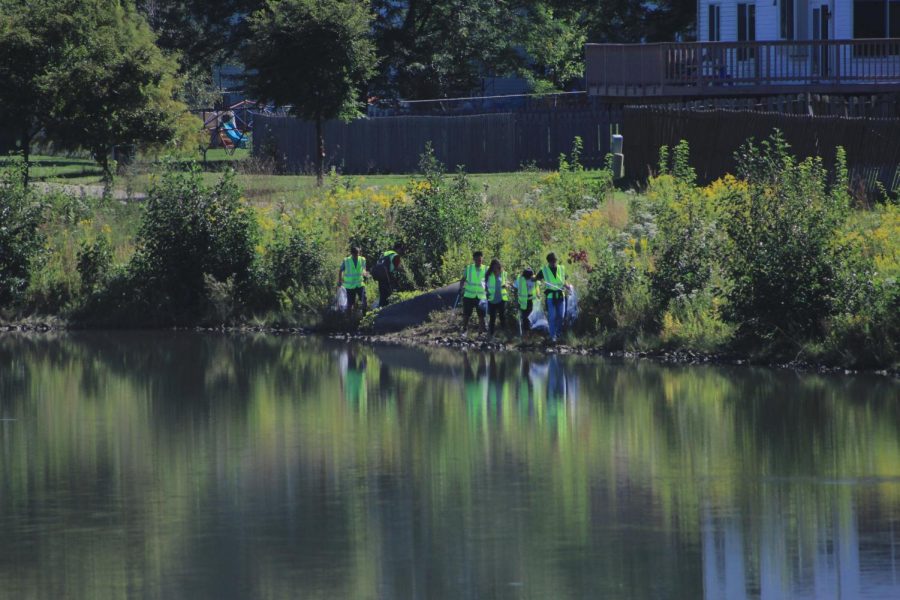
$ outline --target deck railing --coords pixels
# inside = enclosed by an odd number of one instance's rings
[[[900,39],[849,40],[660,43],[656,44],[588,44],[586,50],[586,78],[589,92],[602,95],[667,94],[694,89],[714,94],[717,88],[749,91],[755,88],[789,88],[807,86],[819,86],[900,84]]]

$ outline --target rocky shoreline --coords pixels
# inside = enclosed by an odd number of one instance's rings
[[[482,337],[467,337],[430,331],[427,327],[419,327],[399,332],[382,334],[325,332],[303,327],[223,326],[213,327],[171,327],[162,330],[239,335],[243,334],[320,336],[329,340],[380,345],[431,348],[437,347],[463,351],[539,353],[578,356],[592,356],[615,360],[647,360],[664,364],[690,366],[752,366],[794,370],[799,372],[847,375],[870,374],[900,379],[900,369],[852,369],[815,363],[798,359],[786,362],[756,359],[729,353],[705,353],[689,350],[633,351],[603,349],[596,347],[559,344],[551,345],[545,342],[520,343]],[[40,334],[79,331],[101,331],[97,329],[72,327],[62,321],[51,319],[0,324],[0,334]],[[110,331],[126,331],[124,328]]]

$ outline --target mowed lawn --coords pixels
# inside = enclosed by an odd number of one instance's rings
[[[239,150],[233,157],[222,150],[210,150],[207,154],[207,164],[202,176],[210,185],[218,180],[224,167],[233,166],[238,172],[238,179],[247,198],[257,204],[264,205],[274,202],[290,204],[292,199],[307,196],[314,192],[316,181],[315,175],[275,175],[253,172],[253,163],[247,150]],[[31,175],[33,181],[74,185],[102,185],[102,174],[95,162],[88,158],[45,156],[36,156],[32,158]],[[469,174],[470,181],[484,190],[491,200],[500,201],[523,197],[542,178],[546,176],[546,172],[528,170],[515,172],[481,174]],[[138,194],[147,192],[162,166],[157,163],[139,163],[124,175],[117,178],[115,186]],[[404,186],[415,174],[342,175],[343,183],[368,188]],[[3,156],[0,160],[0,167],[8,165],[12,159]]]

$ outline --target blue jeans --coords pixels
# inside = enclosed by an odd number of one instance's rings
[[[546,302],[547,308],[547,317],[548,321],[550,338],[555,341],[562,332],[563,324],[563,320],[565,309],[565,299],[561,297],[559,298],[548,298]]]

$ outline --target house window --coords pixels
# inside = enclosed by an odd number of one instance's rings
[[[756,40],[756,8],[755,4],[740,3],[737,6],[737,21],[738,31],[737,33],[739,42],[751,42]],[[755,58],[755,48],[751,47],[742,47],[738,49],[738,60],[745,60]]]
[[[782,39],[790,40],[794,40],[794,29],[795,19],[794,0],[780,0],[780,34]]]
[[[710,4],[708,7],[708,41],[721,41],[720,24],[720,5],[716,4]]]
[[[855,39],[876,38],[900,38],[900,0],[854,0],[853,25],[853,35]]]

